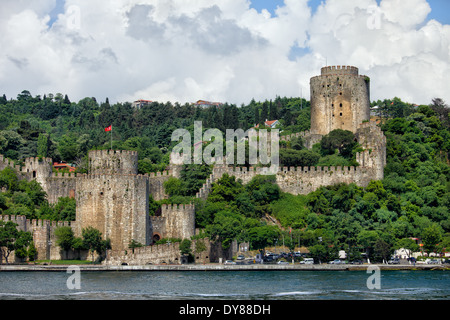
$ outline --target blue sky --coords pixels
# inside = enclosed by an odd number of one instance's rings
[[[438,21],[443,24],[450,24],[450,0],[428,0],[432,10],[427,19],[434,19]],[[284,6],[284,0],[251,0],[251,7],[255,9],[260,12],[262,9],[266,9],[273,15],[275,15],[275,9],[279,6]],[[314,12],[317,8],[324,0],[310,0],[309,4],[313,11]],[[378,4],[382,1],[381,0],[377,0]]]

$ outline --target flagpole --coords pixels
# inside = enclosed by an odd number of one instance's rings
[[[112,149],[112,124],[111,127],[111,131],[110,129],[111,133],[110,131],[111,135],[110,133],[111,141],[111,151]]]

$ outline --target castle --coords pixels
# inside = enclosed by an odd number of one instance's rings
[[[188,239],[195,235],[195,205],[162,205],[160,212],[153,216],[149,215],[149,196],[158,201],[167,197],[163,185],[172,176],[179,177],[180,166],[172,163],[169,170],[155,174],[138,175],[138,154],[134,151],[96,150],[88,153],[88,174],[65,174],[52,172],[52,159],[27,158],[23,167],[15,167],[20,179],[37,180],[46,192],[50,203],[56,203],[59,197],[72,197],[76,199],[76,220],[72,222],[53,222],[42,220],[30,221],[21,216],[0,216],[0,220],[16,222],[21,230],[32,232],[39,259],[61,259],[61,253],[56,244],[55,229],[60,226],[70,226],[78,238],[84,228],[91,226],[99,230],[105,239],[110,239],[112,249],[108,251],[104,263],[115,264],[180,263],[182,258],[177,244],[154,246],[153,242],[162,238],[173,238]],[[352,131],[363,149],[357,156],[358,167],[283,167],[278,169],[276,180],[282,191],[294,194],[307,194],[323,186],[345,183],[354,183],[365,188],[370,181],[383,179],[383,173],[386,162],[386,139],[380,128],[370,120],[369,97],[369,78],[358,74],[357,67],[323,67],[320,76],[311,78],[311,131],[285,136],[280,139],[287,141],[301,136],[309,149],[331,130],[340,129]],[[263,168],[235,168],[217,164],[206,182],[197,194],[197,198],[206,199],[214,183],[226,173],[246,183],[262,172]],[[205,262],[216,261],[219,256],[228,256],[208,240],[205,252],[196,254]],[[0,156],[0,171],[12,163]],[[141,243],[143,247],[130,250],[129,245],[132,240]]]

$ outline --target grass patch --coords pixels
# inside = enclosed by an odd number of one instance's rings
[[[286,193],[282,193],[280,199],[270,205],[272,210],[272,214],[281,224],[284,227],[302,228],[306,226],[305,220],[309,210],[306,205],[306,196],[300,195],[295,196],[291,194]]]

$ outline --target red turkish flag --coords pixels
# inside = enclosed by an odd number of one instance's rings
[[[110,127],[105,128],[105,132],[112,131],[112,125],[108,126]]]

